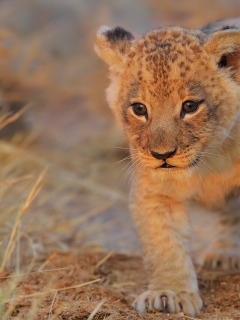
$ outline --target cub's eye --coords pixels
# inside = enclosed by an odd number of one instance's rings
[[[191,101],[185,101],[182,105],[182,113],[183,115],[187,113],[193,113],[197,111],[199,106],[199,102]]]
[[[135,103],[131,105],[132,108],[134,113],[138,116],[145,116],[147,119],[147,110],[146,106],[140,103]]]

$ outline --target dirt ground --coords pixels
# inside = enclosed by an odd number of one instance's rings
[[[55,252],[46,260],[42,259],[36,262],[36,266],[42,271],[20,277],[16,291],[9,297],[5,297],[8,306],[11,310],[11,319],[25,319],[33,313],[35,319],[93,319],[89,316],[95,311],[94,319],[120,320],[121,319],[137,320],[144,319],[172,319],[193,319],[189,315],[181,313],[174,314],[160,313],[156,310],[152,310],[147,313],[140,314],[131,307],[131,303],[136,295],[146,289],[147,279],[140,256],[120,254],[111,254],[107,256],[103,253],[83,252],[77,254],[72,252],[65,253]],[[240,274],[228,275],[218,271],[208,271],[204,269],[198,271],[199,286],[204,305],[203,312],[196,317],[196,319],[216,319],[221,320],[240,319],[240,295],[239,288]],[[12,278],[0,278],[2,287],[11,285]],[[83,284],[90,281],[97,282],[85,285]]]
[[[130,160],[118,162],[128,155],[127,142],[117,127],[105,100],[105,90],[108,84],[107,68],[93,51],[93,41],[97,28],[102,25],[114,26],[120,25],[138,35],[165,23],[195,28],[218,19],[240,16],[240,2],[236,0],[149,0],[103,0],[80,1],[70,0],[3,0],[0,4],[0,108],[3,101],[17,102],[23,105],[30,101],[32,107],[11,127],[6,127],[7,131],[0,131],[0,137],[5,136],[5,140],[0,141],[0,266],[7,250],[14,227],[24,204],[39,175],[47,168],[47,172],[41,184],[41,190],[22,217],[15,234],[4,269],[0,272],[0,318],[4,319],[109,319],[189,319],[188,315],[171,315],[154,312],[139,315],[130,305],[134,297],[146,287],[147,280],[140,255],[141,251],[128,210],[129,174]],[[201,294],[204,301],[204,312],[197,318],[206,319],[240,319],[240,306],[239,275],[227,275],[218,271],[198,270]],[[192,252],[198,254],[213,241],[216,221],[214,216],[208,217],[194,209],[192,220],[194,229]],[[114,253],[99,268],[95,267],[112,249]],[[80,287],[82,283],[102,279],[97,282]],[[99,307],[94,317],[90,314]],[[0,109],[0,129],[2,116]]]

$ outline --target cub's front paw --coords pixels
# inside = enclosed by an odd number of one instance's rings
[[[198,292],[193,292],[183,291],[176,294],[176,293],[170,290],[158,291],[149,290],[138,296],[135,300],[132,305],[137,311],[142,312],[150,310],[154,308],[159,310],[161,312],[170,313],[179,312],[183,312],[188,313],[193,316],[199,313],[202,307],[202,301],[200,297]]]
[[[207,253],[204,260],[204,265],[209,268],[217,268],[222,269],[228,271],[228,270],[239,271],[240,269],[240,248],[234,248],[230,249],[219,249],[213,250]]]

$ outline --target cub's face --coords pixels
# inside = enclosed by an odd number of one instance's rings
[[[143,165],[165,176],[170,176],[177,173],[191,173],[207,155],[216,154],[232,128],[240,108],[240,32],[235,30],[218,32],[214,34],[208,40],[203,33],[179,28],[165,28],[152,31],[137,41],[133,37],[130,33],[120,28],[112,29],[101,29],[96,38],[96,49],[100,56],[109,64],[112,82],[107,91],[107,97],[117,119],[122,125],[129,139],[133,157]]]

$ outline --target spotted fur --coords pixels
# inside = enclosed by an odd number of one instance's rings
[[[206,260],[208,265],[216,266],[218,261],[225,268],[240,269],[240,248],[239,237],[240,215],[234,201],[238,199],[236,194],[240,189],[240,116],[240,29],[227,26],[209,35],[199,30],[194,30],[177,27],[165,27],[150,31],[139,39],[135,39],[132,34],[119,27],[113,29],[101,28],[96,37],[96,50],[99,55],[110,67],[111,84],[107,90],[107,98],[118,122],[123,128],[129,140],[133,161],[137,164],[131,194],[131,210],[143,249],[149,278],[149,290],[134,300],[134,307],[141,312],[156,306],[160,311],[176,312],[181,310],[194,315],[200,312],[202,304],[198,289],[196,276],[189,252],[191,231],[189,219],[188,206],[190,201],[196,201],[208,210],[218,210],[222,216],[222,224],[227,225],[227,231],[220,234],[214,246],[207,251]],[[189,114],[184,113],[182,107],[184,101],[199,101],[199,107],[196,112]],[[135,115],[131,104],[140,103],[147,107],[147,117]],[[162,155],[172,151],[176,150],[173,156],[165,160],[168,167],[162,167],[165,161],[151,156],[154,152]]]

